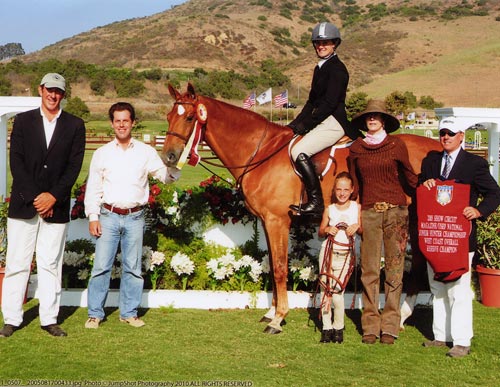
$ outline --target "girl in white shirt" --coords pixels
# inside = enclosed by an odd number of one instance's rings
[[[322,244],[319,259],[321,290],[321,313],[323,326],[320,342],[324,343],[333,342],[342,343],[344,326],[344,291],[350,272],[349,268],[353,250],[352,241],[355,234],[361,232],[360,205],[354,201],[350,199],[354,189],[352,177],[346,172],[341,172],[336,177],[333,190],[332,204],[327,207],[324,211],[318,234],[321,237],[328,237]],[[330,251],[330,266],[325,259],[325,250]],[[333,322],[331,308],[332,302],[334,307]],[[328,247],[329,240],[334,243]]]

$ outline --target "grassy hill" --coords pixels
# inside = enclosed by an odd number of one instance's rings
[[[500,8],[496,0],[454,0],[440,1],[390,0],[386,1],[342,0],[331,1],[319,0],[293,1],[241,0],[224,1],[214,0],[191,0],[167,11],[148,17],[127,20],[100,27],[53,44],[35,53],[20,58],[25,61],[39,61],[49,58],[57,58],[61,60],[76,59],[91,63],[138,69],[162,68],[165,72],[177,69],[231,70],[244,74],[255,73],[264,59],[272,58],[291,79],[290,98],[299,102],[305,100],[316,58],[310,42],[310,32],[317,20],[328,19],[340,27],[343,39],[338,53],[351,72],[350,92],[364,91],[371,97],[384,97],[392,91],[412,91],[416,96],[429,95],[446,105],[500,107],[500,94],[495,92],[500,88]],[[108,93],[105,97],[95,97],[87,84],[81,83],[73,87],[74,93],[90,104],[91,109],[100,109],[117,96]],[[146,108],[169,101],[165,84],[148,84],[146,94],[138,102]],[[19,85],[17,92],[23,94],[23,86]]]

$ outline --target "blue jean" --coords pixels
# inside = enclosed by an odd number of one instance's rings
[[[141,301],[144,281],[141,274],[143,239],[145,223],[143,210],[127,215],[118,215],[102,207],[99,220],[101,224],[102,234],[97,240],[94,262],[88,287],[88,313],[89,317],[105,318],[104,306],[108,293],[113,263],[117,252],[118,244],[120,244],[122,260],[121,265],[122,271],[120,285],[120,294],[119,301],[120,317],[124,318],[135,317]]]

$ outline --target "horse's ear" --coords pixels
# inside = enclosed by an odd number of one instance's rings
[[[170,94],[172,98],[176,101],[179,99],[180,95],[180,93],[170,84],[168,84],[168,89]]]
[[[170,84],[168,84],[168,87],[169,93],[174,100],[177,101],[180,97],[180,93]]]
[[[187,86],[187,91],[191,96],[194,100],[196,96],[195,90],[193,85],[189,82]]]

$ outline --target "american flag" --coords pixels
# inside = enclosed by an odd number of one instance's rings
[[[255,92],[253,92],[244,100],[243,104],[243,108],[248,109],[249,109],[256,105],[256,97]]]
[[[283,107],[284,104],[288,103],[288,94],[287,90],[286,90],[281,93],[275,96],[274,99],[275,107],[278,108]]]

